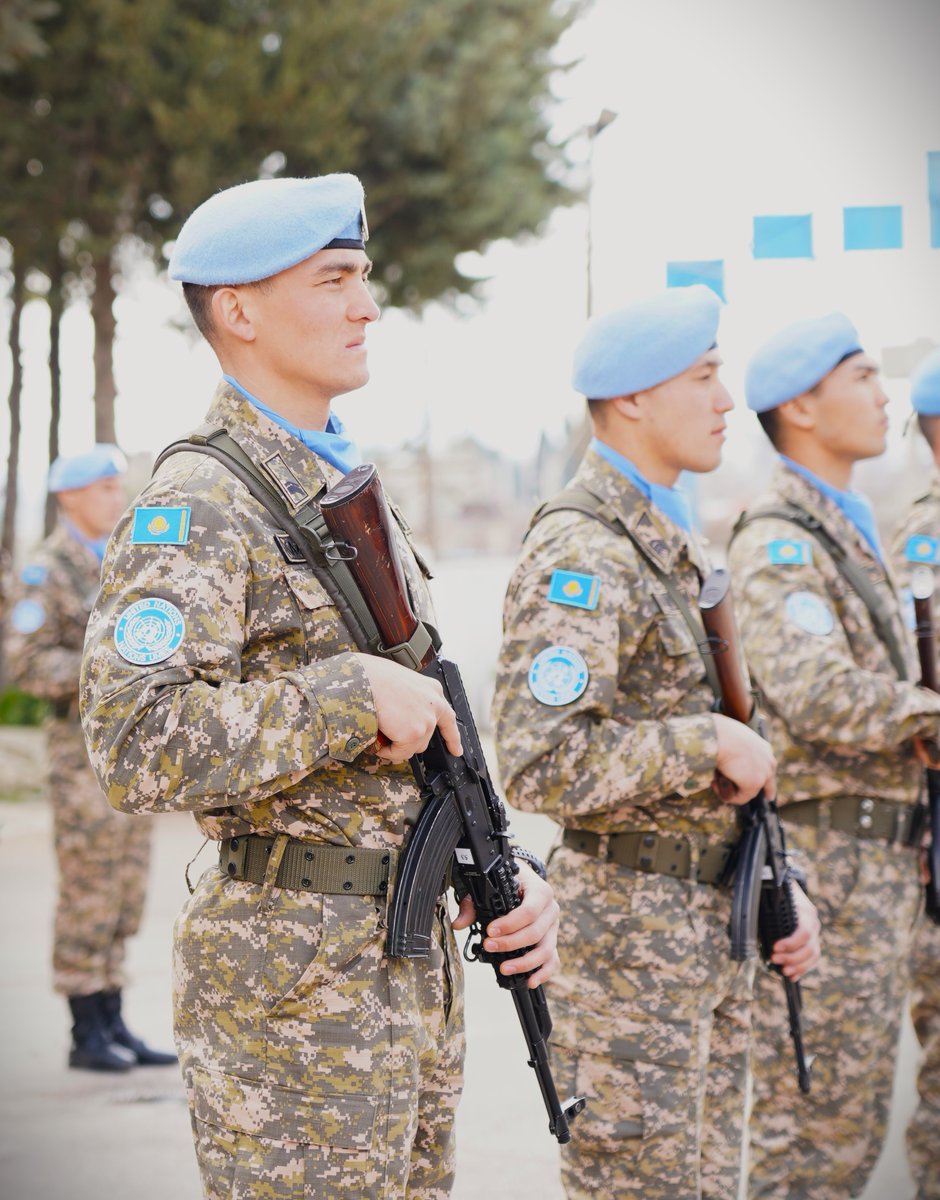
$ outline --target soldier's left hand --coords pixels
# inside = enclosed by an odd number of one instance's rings
[[[780,967],[784,975],[794,982],[798,980],[817,964],[821,956],[820,933],[821,927],[816,907],[799,885],[793,884],[793,893],[798,922],[796,931],[787,938],[778,940],[774,946],[771,961]]]
[[[561,967],[556,947],[560,912],[550,884],[543,880],[527,863],[519,861],[517,880],[522,898],[521,904],[511,911],[491,922],[487,929],[483,947],[487,952],[498,953],[527,948],[527,953],[501,963],[500,973],[508,976],[533,971],[528,983],[531,989],[549,980]],[[469,927],[476,917],[471,897],[464,897],[452,926],[456,930]]]

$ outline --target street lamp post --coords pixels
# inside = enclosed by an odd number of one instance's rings
[[[593,309],[592,278],[592,209],[593,161],[594,142],[598,135],[614,121],[618,115],[615,111],[604,108],[595,122],[587,126],[585,131],[588,139],[587,174],[586,200],[587,208],[586,237],[586,306],[588,319],[592,314]]]

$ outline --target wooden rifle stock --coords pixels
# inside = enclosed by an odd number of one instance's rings
[[[933,596],[935,581],[933,570],[928,567],[916,569],[912,575],[911,584],[916,619],[915,632],[921,673],[920,686],[940,694],[938,679],[936,633],[933,615]],[[928,852],[928,881],[926,885],[926,914],[936,924],[940,924],[940,770],[926,768],[927,797],[927,820],[930,828],[931,842]]]

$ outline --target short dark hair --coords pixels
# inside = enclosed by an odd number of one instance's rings
[[[214,294],[222,285],[201,285],[183,282],[183,291],[184,297],[196,327],[207,341],[212,345],[215,332],[211,306]],[[267,278],[240,286],[256,288],[262,291],[270,290],[271,280]]]
[[[605,399],[587,398],[587,404],[588,412],[591,418],[596,421],[600,418],[602,419],[606,412],[606,407],[609,402]]]
[[[779,412],[777,408],[773,408],[757,414],[761,427],[775,449],[780,450],[779,443],[781,431],[781,424],[779,418]]]
[[[935,452],[940,446],[940,416],[934,415],[917,414],[918,427],[931,449]]]

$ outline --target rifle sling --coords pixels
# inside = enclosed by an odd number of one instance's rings
[[[172,453],[193,452],[205,454],[223,463],[280,526],[285,529],[313,574],[337,607],[357,646],[363,652],[387,657],[411,669],[417,669],[431,646],[438,646],[436,632],[420,620],[409,641],[394,647],[385,647],[364,597],[345,561],[340,557],[314,497],[304,503],[292,517],[281,498],[262,475],[258,467],[223,427],[204,432],[199,431],[166,447],[154,463],[154,473]]]
[[[748,524],[761,519],[781,519],[797,525],[816,538],[830,557],[838,572],[867,608],[876,634],[885,646],[899,679],[905,682],[910,677],[902,647],[885,606],[874,585],[863,568],[849,557],[844,549],[818,520],[799,506],[790,503],[779,506],[763,508],[742,514],[733,528],[731,542]]]
[[[665,590],[690,630],[703,662],[708,683],[718,705],[721,699],[721,689],[710,646],[710,642],[700,618],[695,615],[685,596],[672,578],[664,572],[643,542],[629,529],[617,513],[591,492],[573,485],[565,489],[537,509],[530,523],[526,536],[538,522],[550,513],[565,510],[574,510],[599,521],[613,532],[628,537]]]

